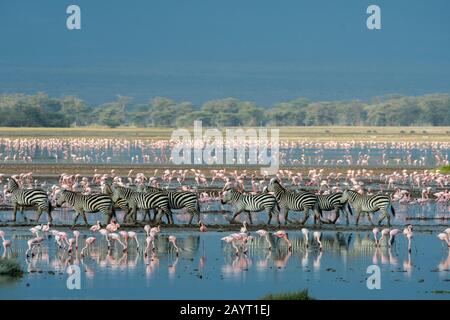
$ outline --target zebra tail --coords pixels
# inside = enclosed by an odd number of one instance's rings
[[[347,207],[349,211],[350,215],[354,216],[353,215],[353,213],[350,205],[347,201]]]
[[[395,210],[392,204],[391,205],[391,210],[394,217],[395,217]]]

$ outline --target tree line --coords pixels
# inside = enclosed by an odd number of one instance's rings
[[[179,102],[163,97],[157,97],[144,104],[133,103],[132,98],[119,95],[116,100],[99,105],[93,106],[74,96],[59,98],[50,97],[44,93],[30,94],[0,94],[0,126],[13,127],[61,127],[99,125],[111,127],[126,126],[149,127],[191,127],[195,120],[201,120],[204,126],[218,127],[229,126],[317,126],[339,125],[360,126],[366,125],[375,126],[450,126],[450,96],[446,94],[431,94],[419,96],[411,96],[393,95],[373,98],[369,101],[352,100],[348,101],[311,101],[305,98],[299,98],[292,101],[277,103],[271,106],[259,106],[253,102],[229,98],[208,101],[201,105],[196,106],[189,102]]]

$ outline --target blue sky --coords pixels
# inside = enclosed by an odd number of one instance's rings
[[[450,2],[445,0],[417,1],[396,0],[388,1],[340,0],[336,1],[266,0],[166,0],[126,1],[42,0],[38,1],[0,0],[0,92],[29,92],[44,91],[55,96],[74,94],[92,103],[99,103],[114,99],[117,94],[133,96],[136,102],[143,102],[155,96],[163,96],[200,103],[208,99],[230,97],[254,101],[266,105],[303,96],[316,100],[347,99],[367,99],[374,96],[395,93],[415,95],[433,92],[450,92]],[[80,5],[82,12],[82,30],[70,31],[66,29],[66,7],[71,4]],[[382,30],[370,31],[366,28],[366,9],[369,4],[378,4],[382,11]]]

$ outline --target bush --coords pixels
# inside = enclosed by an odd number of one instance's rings
[[[14,259],[0,259],[0,276],[3,276],[20,277],[23,275],[23,271],[21,268],[20,264]]]
[[[301,291],[287,293],[273,294],[268,294],[262,297],[261,300],[314,300],[314,298],[309,295],[308,289],[305,289]]]
[[[450,173],[450,165],[446,165],[448,166],[442,166],[440,169],[441,173]]]

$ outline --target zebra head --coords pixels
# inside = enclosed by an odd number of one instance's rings
[[[125,187],[117,186],[113,186],[115,187],[111,187],[112,193],[111,197],[113,201],[114,202],[116,202],[120,199],[124,199],[125,197],[126,189]]]
[[[67,197],[68,193],[67,190],[63,189],[57,194],[56,199],[56,207],[61,207],[66,201],[67,203]]]
[[[269,185],[267,187],[267,191],[270,192],[276,192],[277,190],[284,189],[281,185],[277,178],[272,178],[270,181]]]
[[[15,177],[12,177],[8,179],[7,191],[11,193],[20,188],[19,184],[18,183],[14,178]]]
[[[341,196],[340,201],[341,204],[345,204],[347,202],[353,202],[355,197],[356,192],[352,190],[346,189],[345,189]]]
[[[228,188],[222,192],[221,204],[225,204],[232,200],[234,195],[236,191],[234,189]]]

